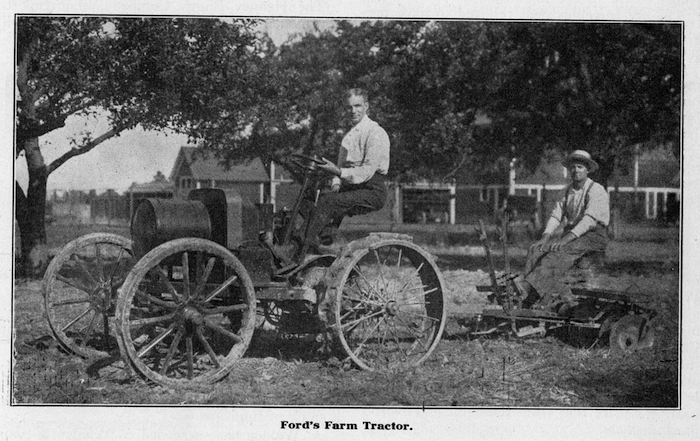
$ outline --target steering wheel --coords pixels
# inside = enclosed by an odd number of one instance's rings
[[[289,157],[289,162],[298,168],[307,172],[314,175],[326,174],[327,172],[321,169],[316,166],[325,162],[317,156],[313,156],[302,154],[294,154]]]

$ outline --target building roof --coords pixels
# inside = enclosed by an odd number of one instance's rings
[[[223,166],[219,160],[213,155],[207,152],[200,152],[197,147],[182,146],[181,148],[169,179],[173,180],[180,176],[182,167],[188,167],[192,178],[196,180],[208,180],[242,182],[266,182],[270,180],[265,166],[260,158],[255,158],[227,168]]]
[[[136,183],[132,184],[127,191],[129,193],[172,193],[174,190],[174,184],[170,181],[152,181],[152,182],[140,184]]]

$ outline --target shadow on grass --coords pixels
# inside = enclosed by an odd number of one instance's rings
[[[678,407],[678,385],[672,371],[667,369],[618,369],[614,371],[606,370],[606,372],[590,372],[567,382],[574,389],[580,397],[600,407],[644,407],[673,408]]]

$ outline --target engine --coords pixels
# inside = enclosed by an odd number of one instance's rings
[[[187,200],[165,199],[152,198],[141,201],[132,217],[131,232],[135,257],[139,259],[152,249],[165,242],[183,237],[193,237],[211,240],[230,249],[235,249],[245,242],[258,240],[261,226],[258,208],[242,198],[235,190],[213,189],[192,189]]]

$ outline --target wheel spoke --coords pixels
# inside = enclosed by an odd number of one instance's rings
[[[415,333],[410,324],[405,322],[400,316],[396,316],[396,317],[403,325],[404,329],[405,329],[412,335],[415,340],[414,341],[421,345],[421,347],[425,350],[427,350],[424,345],[421,339],[425,337],[424,333],[419,334]]]
[[[116,262],[111,271],[110,270],[109,280],[113,282],[114,277],[117,271],[117,270],[121,264],[121,260],[124,254],[125,250],[124,248],[120,248],[119,253],[117,257]]]
[[[408,359],[408,355],[403,349],[401,345],[400,340],[396,333],[395,334],[393,327],[389,326],[388,324],[389,330],[389,331],[392,335],[396,344],[397,348],[403,355],[403,360],[404,360]]]
[[[68,299],[65,299],[60,301],[54,302],[51,303],[52,306],[60,306],[76,304],[85,303],[89,303],[91,299],[87,298],[72,298]]]
[[[381,319],[377,321],[376,325],[372,328],[370,332],[366,334],[366,335],[362,341],[357,347],[357,350],[353,351],[356,356],[359,356],[360,353],[364,347],[364,346],[367,341],[371,336],[378,328],[381,324],[383,322],[385,322],[385,317],[382,317]]]
[[[421,271],[424,264],[424,262],[421,262],[421,263],[415,271],[414,274],[409,277],[407,281],[398,291],[399,292],[403,291],[416,277],[419,277],[420,271]]]
[[[83,273],[87,275],[93,284],[97,285],[99,281],[95,280],[95,279],[87,267],[85,263],[80,257],[75,254],[71,255],[71,260],[73,260],[76,262],[83,272]]]
[[[362,273],[359,268],[360,267],[356,267],[354,270],[367,284],[370,290],[376,293],[376,297],[383,301],[387,301],[386,300],[378,291],[366,277]]]
[[[384,265],[386,261],[382,262],[381,263],[380,258],[377,250],[376,247],[373,251],[374,255],[377,260],[377,264],[380,277],[381,280],[384,287],[385,293],[387,290],[387,285],[386,280],[384,276],[382,268]]]
[[[188,379],[192,380],[193,376],[193,343],[191,335],[187,335],[186,338],[186,349],[187,365]]]
[[[162,316],[145,318],[131,320],[129,322],[129,326],[132,328],[142,327],[147,325],[151,325],[171,320],[175,317],[174,313]]]
[[[362,297],[361,293],[358,293],[357,297],[352,297],[346,294],[343,294],[343,298],[352,301],[356,302],[377,307],[381,307],[385,304],[382,302],[374,301],[373,299]]]
[[[77,289],[81,291],[85,292],[89,294],[91,290],[89,287],[87,287],[76,281],[68,278],[60,274],[56,274],[56,279]]]
[[[408,311],[402,311],[402,313],[407,314],[424,319],[430,320],[439,323],[440,321],[438,318],[432,317],[422,314],[414,312]]]
[[[95,251],[96,263],[98,272],[98,276],[100,281],[104,281],[104,272],[103,261],[101,253],[99,246],[99,243],[95,243]]]
[[[160,334],[151,342],[147,345],[139,350],[137,354],[138,357],[141,358],[149,352],[164,339],[170,334],[172,333],[176,325],[177,324],[173,323],[166,329]]]
[[[179,343],[183,336],[185,331],[183,327],[179,327],[177,332],[172,341],[168,352],[159,372],[161,375],[165,375],[170,364],[177,350]]]
[[[209,302],[222,293],[232,284],[238,279],[238,275],[233,275],[228,279],[219,287],[214,291],[208,295],[206,299],[205,298],[204,303],[208,303]]]
[[[236,343],[239,343],[243,341],[240,336],[226,329],[221,326],[210,321],[205,319],[205,326],[227,337],[232,340]]]
[[[146,293],[140,290],[136,290],[136,296],[141,297],[143,301],[150,302],[154,304],[165,308],[172,309],[176,309],[178,305],[174,302],[166,301],[158,298],[152,295]]]
[[[196,327],[196,331],[198,338],[204,347],[214,365],[218,368],[222,367],[217,359],[216,355],[206,339],[203,333],[201,326]]]
[[[180,295],[170,281],[166,271],[159,265],[154,268],[160,278],[165,284],[168,291],[173,297],[173,299],[177,301],[182,299]]]
[[[108,344],[110,331],[109,326],[109,315],[105,313],[103,313],[103,339],[105,346]]]
[[[185,300],[189,299],[190,295],[190,282],[189,265],[189,261],[188,252],[183,252],[182,257],[182,262],[183,284],[183,294]]]
[[[70,322],[64,326],[61,330],[61,332],[65,332],[65,331],[76,323],[82,318],[86,315],[92,310],[92,306],[89,306],[88,308],[76,317]]]
[[[89,339],[89,337],[93,330],[96,323],[97,315],[97,311],[94,311],[89,323],[85,330],[83,334],[83,338],[80,344],[81,347],[85,347],[86,344]]]
[[[224,306],[213,308],[206,308],[201,311],[206,315],[219,314],[224,314],[229,312],[240,311],[247,311],[249,308],[247,304],[238,304],[234,305]]]
[[[208,261],[206,266],[202,274],[201,279],[192,295],[193,299],[197,299],[204,289],[212,271],[216,260],[213,256]]]
[[[375,312],[368,315],[364,315],[359,318],[354,320],[350,322],[342,323],[341,326],[343,328],[347,328],[360,323],[364,321],[369,320],[372,318],[382,314],[385,312],[380,310]]]

